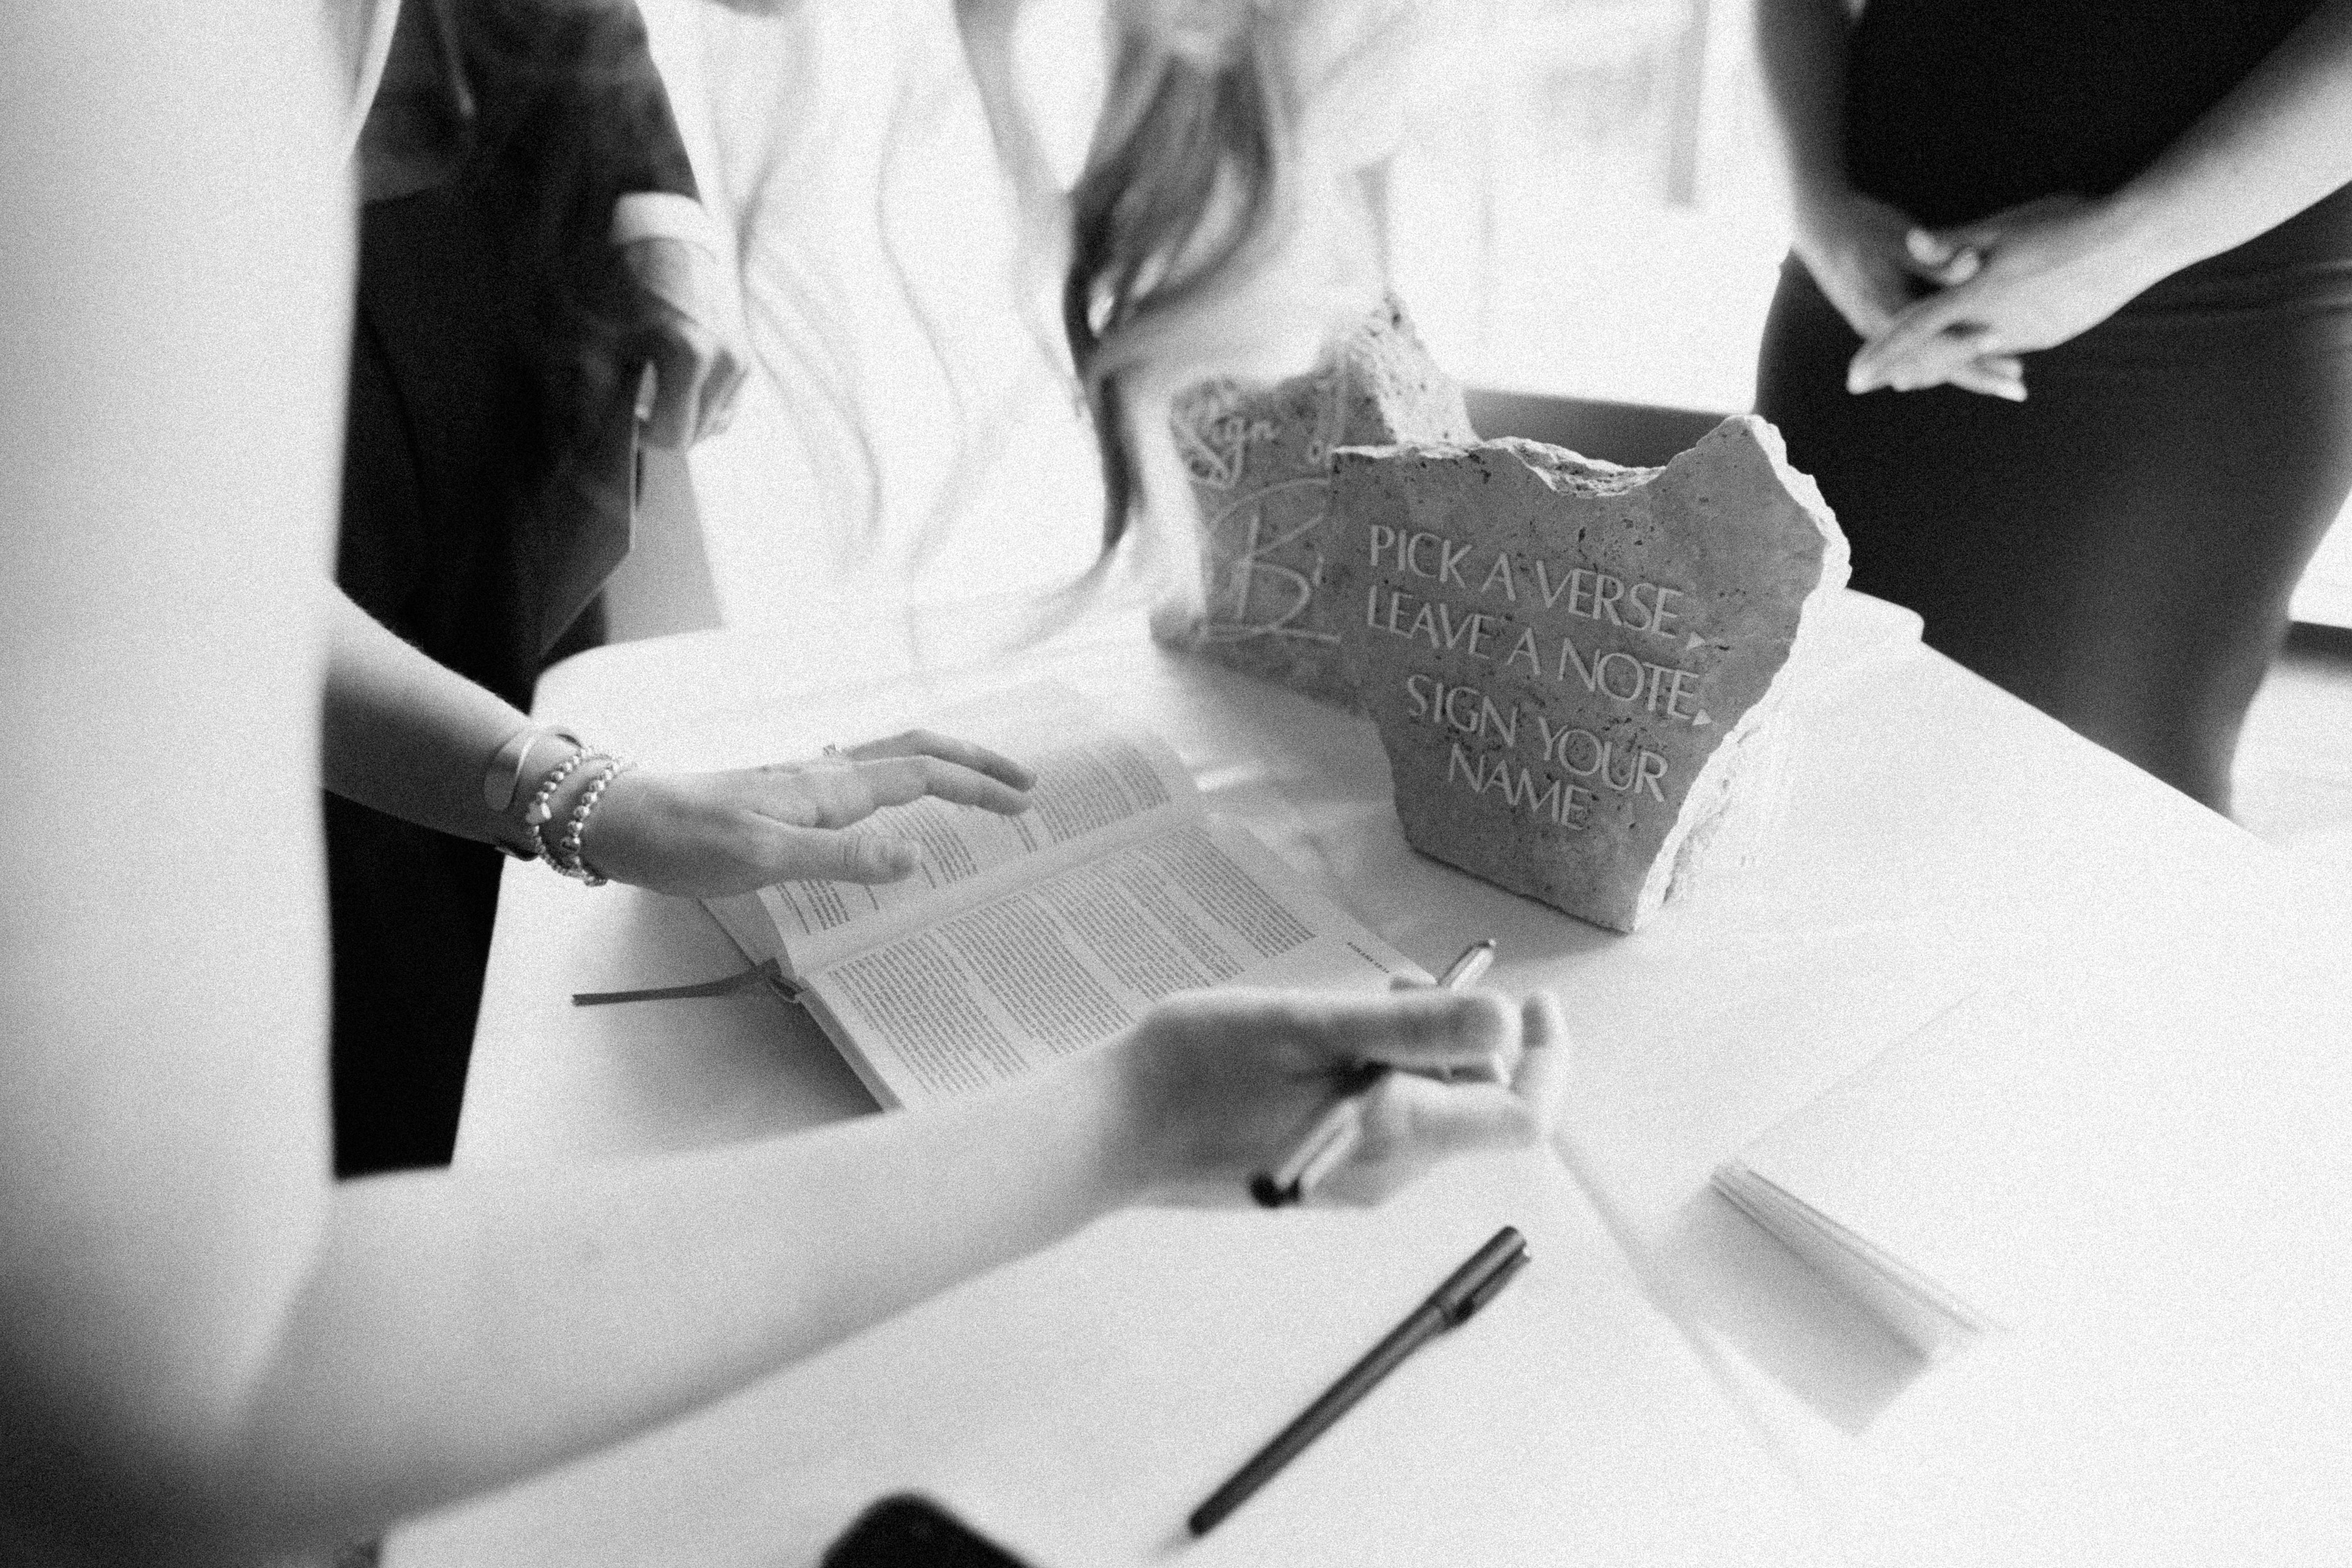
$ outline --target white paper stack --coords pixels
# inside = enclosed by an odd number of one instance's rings
[[[2047,1161],[2011,1159],[2022,1142],[2047,1156],[2051,1122],[2035,1110],[2046,1101],[2046,1080],[2021,1089],[2019,1079],[2056,1068],[2064,1057],[2036,1047],[2051,1022],[2016,997],[1978,995],[1963,1000],[1762,1136],[1713,1173],[1715,1188],[1924,1356],[1941,1357],[1979,1335],[2013,1324],[2019,1292],[2009,1263],[2019,1239],[2010,1229],[2032,1205],[2008,1201],[2017,1175]]]

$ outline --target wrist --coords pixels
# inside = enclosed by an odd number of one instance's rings
[[[634,763],[608,753],[592,752],[564,779],[549,801],[547,819],[539,826],[543,859],[562,875],[600,887],[610,879],[590,858],[590,830],[611,786],[635,766]]]
[[[567,875],[593,882],[614,881],[659,887],[661,879],[648,874],[662,865],[661,822],[675,812],[664,793],[664,773],[642,770],[633,760],[599,756],[559,790],[552,819],[545,831],[548,864]],[[580,824],[576,842],[565,836],[575,820]]]
[[[2134,293],[2204,258],[2202,253],[2179,231],[2177,205],[2134,188],[2136,182],[2110,194],[2085,201],[2074,218],[2084,227],[2091,248],[2135,283]]]
[[[561,759],[585,745],[574,732],[562,727],[532,723],[520,726],[491,756],[482,773],[482,790],[486,806],[495,814],[518,816],[538,784]]]
[[[1087,1121],[1092,1179],[1087,1188],[1104,1194],[1106,1209],[1124,1207],[1141,1202],[1173,1175],[1157,1108],[1160,1097],[1152,1090],[1151,1054],[1143,1029],[1134,1029],[1071,1064],[1084,1086],[1079,1100],[1092,1109]]]
[[[547,820],[538,825],[545,845],[551,849],[558,841],[565,825],[598,774],[611,759],[593,745],[584,747],[579,762],[566,772],[542,802]]]
[[[483,793],[496,823],[488,837],[509,855],[520,859],[541,859],[563,875],[599,885],[607,879],[593,855],[592,833],[611,787],[635,765],[583,742],[570,731],[541,726],[520,731],[493,756],[484,773]]]

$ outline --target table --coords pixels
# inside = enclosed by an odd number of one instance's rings
[[[1557,988],[1579,1037],[1577,1088],[1559,1140],[1663,1320],[1686,1338],[1842,1551],[1863,1562],[2305,1562],[2342,1559],[2351,1542],[2352,1356],[2334,1321],[2352,1289],[2352,1163],[2338,1153],[2352,1101],[2343,981],[2352,941],[2343,900],[2245,834],[1917,645],[1901,612],[1847,595],[1836,668],[1794,703],[1789,826],[1764,863],[1704,888],[1632,938],[1599,931],[1412,855],[1396,829],[1376,740],[1364,722],[1150,645],[1131,605],[1087,617],[1025,654],[974,669],[834,659],[818,684],[769,645],[713,632],[594,651],[549,673],[538,706],[628,752],[713,765],[876,731],[979,690],[1045,672],[1153,722],[1192,770],[1213,808],[1233,813],[1409,955],[1438,964],[1472,931],[1499,939],[1498,986]],[[1705,1188],[1708,1172],[1749,1138],[1962,996],[2027,970],[2070,978],[2101,1002],[2093,1029],[2152,1108],[2146,1145],[2087,1150],[2041,1319],[1930,1366],[1875,1327]],[[866,1112],[871,1102],[815,1031],[762,994],[650,1009],[571,1010],[567,992],[703,979],[740,966],[739,955],[695,906],[509,868],[457,1156],[467,1164],[577,1163],[696,1147]],[[847,1516],[846,1482],[798,1500],[725,1407],[621,1450],[411,1526],[391,1551],[396,1564],[808,1561]],[[1360,1514],[1326,1517],[1298,1560],[1445,1561],[1392,1532],[1413,1474],[1365,1456]],[[887,1450],[892,1436],[857,1427],[862,1400],[909,1393],[827,1384],[823,1367],[796,1375],[863,1455]],[[1612,1560],[1563,1520],[1552,1552],[1517,1521],[1491,1561]],[[919,1379],[989,1354],[942,1315],[938,1354],[867,1377]],[[1023,1412],[949,1406],[940,1417],[984,1435],[1017,1426]],[[1686,1461],[1702,1477],[1726,1457],[1698,1444]]]

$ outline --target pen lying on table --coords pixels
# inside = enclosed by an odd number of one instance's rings
[[[1361,1140],[1363,1098],[1393,1070],[1386,1064],[1362,1063],[1341,1080],[1339,1095],[1273,1171],[1257,1173],[1251,1183],[1252,1196],[1264,1206],[1277,1207],[1303,1201],[1324,1178],[1345,1163]],[[1438,989],[1458,989],[1475,982],[1492,963],[1496,954],[1496,942],[1488,938],[1466,948],[1435,982]]]
[[[1515,1227],[1505,1226],[1441,1284],[1437,1289],[1197,1508],[1187,1519],[1188,1529],[1196,1537],[1204,1534],[1240,1505],[1412,1352],[1438,1334],[1463,1322],[1494,1298],[1529,1258],[1524,1238]]]

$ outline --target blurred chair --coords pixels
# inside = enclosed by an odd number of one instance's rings
[[[1585,456],[1629,466],[1659,467],[1712,430],[1726,415],[1672,407],[1475,388],[1465,393],[1471,424],[1483,439],[1517,436],[1567,447]]]

